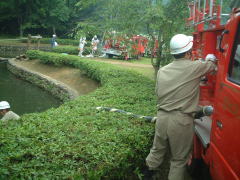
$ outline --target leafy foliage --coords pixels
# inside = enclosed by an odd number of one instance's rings
[[[78,46],[79,44],[79,40],[68,39],[64,39],[58,38],[55,40],[57,41],[59,45],[69,45]],[[40,41],[41,43],[46,44],[50,44],[51,40],[51,38],[42,38]],[[21,39],[22,44],[23,43],[27,43],[27,39]],[[37,41],[36,39],[32,39],[32,42],[36,43]]]
[[[153,130],[153,124],[146,123],[141,119],[137,119],[121,114],[106,112],[98,112],[94,107],[101,106],[113,107],[133,112],[134,114],[154,115],[155,98],[154,95],[154,83],[148,79],[137,73],[125,70],[112,65],[80,58],[69,55],[68,56],[37,51],[28,51],[27,54],[31,59],[40,59],[42,62],[60,65],[66,64],[84,70],[89,77],[101,83],[101,87],[91,94],[77,98],[76,100],[65,103],[57,109],[49,109],[47,112],[27,114],[22,117],[20,121],[12,122],[6,126],[0,126],[0,179],[79,179],[83,178],[90,179],[123,179],[132,176],[134,171],[142,167],[145,162],[144,160],[148,152],[152,142]]]
[[[3,8],[3,12],[8,11],[12,12],[14,17],[22,17],[22,28],[36,30],[40,27],[45,29],[49,32],[50,27],[63,32],[64,36],[68,35],[72,38],[78,39],[84,36],[89,40],[96,34],[102,41],[108,32],[116,31],[131,37],[138,34],[144,34],[148,36],[150,41],[149,46],[155,44],[156,40],[158,40],[157,60],[152,63],[157,70],[159,66],[167,63],[172,60],[170,55],[169,57],[169,41],[172,36],[177,33],[189,33],[185,28],[185,20],[188,16],[188,0],[184,0],[180,1],[176,0],[138,0],[134,1],[124,0],[111,0],[107,1],[103,0],[55,0],[51,1],[43,0],[40,4],[38,0],[24,0],[13,2],[12,0],[8,3],[1,3]],[[2,21],[12,18],[3,13]],[[19,9],[23,9],[24,11],[19,11]],[[28,13],[32,13],[31,17]],[[174,7],[178,4],[177,8]]]
[[[76,1],[74,0],[50,0],[52,1],[44,0],[10,0],[7,2],[0,2],[0,16],[3,18],[0,18],[0,23],[3,28],[0,30],[7,32],[7,28],[11,28],[14,33],[16,33],[12,27],[20,31],[20,36],[24,35],[24,31],[33,34],[39,34],[41,29],[41,34],[47,34],[51,34],[56,33],[54,29],[58,29],[58,32],[62,32],[67,30],[69,26],[67,25],[71,15],[72,17],[74,12],[74,8]],[[48,32],[46,33],[46,29]]]
[[[153,48],[156,41],[158,42],[157,59],[151,63],[155,66],[157,71],[161,63],[163,65],[169,63],[172,58],[169,54],[169,43],[170,39],[174,34],[181,33],[189,33],[185,28],[185,20],[188,16],[188,0],[179,1],[175,0],[166,1],[158,0],[155,1],[151,0],[139,0],[135,1],[123,0],[112,0],[108,1],[100,0],[95,3],[95,13],[78,23],[78,26],[74,30],[75,37],[83,36],[87,36],[95,34],[100,34],[104,38],[108,32],[115,31],[126,35],[130,38],[132,35],[141,34],[149,36],[149,45]],[[175,8],[176,4],[178,4],[178,8]],[[95,1],[91,1],[92,4]]]

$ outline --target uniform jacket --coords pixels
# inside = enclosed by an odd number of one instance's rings
[[[159,69],[157,76],[156,89],[156,93],[158,97],[158,106],[157,104],[158,109],[164,110],[166,111],[179,110],[185,113],[192,113],[196,111],[198,106],[200,89],[199,88],[201,77],[207,73],[212,71],[216,68],[215,64],[211,61],[199,61],[201,60],[193,61],[184,58],[175,60],[171,63]]]

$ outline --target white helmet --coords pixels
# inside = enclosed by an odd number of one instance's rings
[[[10,108],[10,106],[8,102],[6,101],[1,101],[0,104],[0,110],[6,109]]]
[[[176,54],[180,54],[188,51],[192,48],[193,44],[193,37],[191,36],[187,36],[183,34],[178,34],[174,36],[173,36],[170,42],[170,48],[171,54],[175,55]]]

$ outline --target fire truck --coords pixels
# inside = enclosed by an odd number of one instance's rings
[[[114,56],[120,57],[126,60],[133,58],[135,58],[137,59],[145,54],[145,50],[147,46],[148,42],[148,40],[146,37],[138,35],[135,35],[130,38],[129,38],[126,36],[114,34],[114,36],[109,37],[105,39],[105,44],[102,51],[105,54],[110,58],[111,58]]]
[[[205,58],[207,54],[214,54],[217,58],[217,69],[216,73],[207,75],[202,81],[200,88],[200,105],[204,107],[208,106],[213,107],[213,113],[209,116],[198,117],[195,121],[195,126],[194,147],[192,157],[192,166],[199,160],[203,161],[206,167],[207,167],[212,180],[240,180],[240,7],[230,8],[231,10],[230,14],[224,14],[223,9],[224,2],[221,0],[195,0],[189,4],[190,16],[187,23],[193,25],[194,29],[193,37],[194,37],[193,49],[192,53],[193,53],[194,60],[200,60]],[[224,19],[227,19],[226,23],[224,23]],[[232,2],[236,4],[236,0]]]

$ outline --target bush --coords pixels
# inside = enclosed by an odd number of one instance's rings
[[[79,51],[79,48],[75,46],[58,46],[51,49],[52,52],[61,53],[65,53],[73,55],[78,55]],[[91,48],[89,47],[85,47],[84,50],[83,55],[90,54],[91,50]]]
[[[109,112],[98,112],[94,107],[101,106],[114,107],[138,114],[147,115],[155,115],[155,106],[154,83],[140,74],[116,67],[112,65],[81,58],[69,55],[62,55],[37,51],[28,51],[27,54],[30,59],[40,59],[42,62],[59,65],[69,65],[80,69],[86,72],[88,76],[100,82],[102,86],[94,92],[65,103],[58,108],[54,108],[42,113],[35,113],[23,115],[19,121],[12,122],[6,126],[0,126],[0,179],[79,179],[83,178],[88,179],[125,179],[133,178],[135,173],[145,164],[145,158],[149,151],[152,141],[154,131],[153,124],[147,123],[141,119],[132,118],[124,114]]]
[[[52,47],[51,51],[57,53],[65,53],[73,55],[77,55],[79,51],[78,48],[79,47],[73,46],[58,46],[53,48]]]
[[[56,40],[59,45],[71,45],[78,46],[79,44],[79,40],[66,39],[62,39],[58,38]],[[42,38],[40,41],[40,43],[45,44],[50,44],[51,42],[51,38]],[[27,43],[27,39],[21,39],[22,44],[23,43]],[[36,43],[37,41],[36,39],[32,39],[32,42]]]

